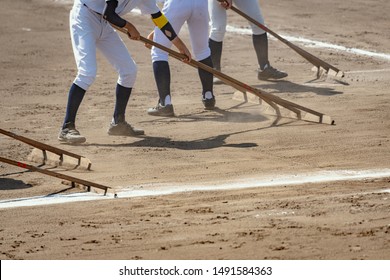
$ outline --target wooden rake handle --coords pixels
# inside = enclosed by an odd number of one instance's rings
[[[177,52],[173,50],[158,43],[148,39],[141,36],[139,40],[145,43],[156,47],[165,51],[169,53],[169,55],[173,57],[186,63],[195,68],[199,68],[208,72],[221,79],[226,83],[240,91],[244,92],[248,91],[249,86],[224,74],[223,73],[212,68],[202,63],[195,60],[191,60],[187,62],[185,61],[186,57],[185,55]],[[266,96],[264,96],[265,93],[260,92],[255,94],[257,95],[274,108],[276,107],[274,103]],[[292,110],[294,109],[290,108]]]
[[[318,68],[321,67],[328,71],[331,69],[336,72],[336,74],[340,72],[341,70],[315,56],[299,47],[295,45],[267,27],[254,19],[240,10],[233,6],[232,5],[231,10],[232,10],[247,20],[273,36],[285,44],[296,52],[304,58],[309,62]],[[223,2],[225,0],[218,0],[219,2]]]
[[[301,111],[317,116],[319,123],[329,123],[325,121],[324,114],[294,103],[283,99],[250,86],[229,76],[206,65],[200,62],[193,60],[188,61],[190,62],[185,62],[186,57],[185,55],[175,51],[158,43],[148,39],[140,35],[140,41],[146,44],[148,44],[167,52],[171,56],[192,66],[195,68],[199,68],[206,71],[211,73],[229,85],[240,91],[245,92],[249,92],[257,96],[263,100],[271,106],[279,115],[279,110],[275,104],[275,103],[295,113],[298,119],[301,119]],[[128,33],[125,29],[114,26],[113,27],[122,32],[128,35]],[[326,120],[330,119],[328,117]],[[334,123],[332,120],[332,124]]]
[[[141,36],[140,37],[140,41],[144,43],[158,48],[165,51],[172,57],[186,63],[195,68],[199,68],[211,73],[222,80],[226,83],[240,91],[244,92],[248,91],[247,87],[250,87],[226,75],[221,72],[214,69],[204,64],[194,60],[192,60],[185,62],[186,56],[183,54],[175,51],[165,46]],[[261,93],[253,93],[256,94],[260,94],[259,98],[260,97],[279,113],[279,111],[276,105],[270,100]],[[123,33],[129,36],[129,33],[124,29],[111,24],[114,28]],[[298,114],[293,108],[288,108],[291,110]]]

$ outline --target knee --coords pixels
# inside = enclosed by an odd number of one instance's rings
[[[88,90],[88,88],[92,85],[96,78],[96,73],[91,75],[85,75],[78,73],[77,77],[75,78],[74,83],[84,90]]]
[[[250,24],[252,30],[252,34],[255,35],[262,35],[266,33],[266,31],[265,31],[257,26],[258,25]]]
[[[152,48],[151,56],[152,62],[161,61],[168,61],[168,57],[169,57],[167,52],[164,52],[159,49],[155,47]]]
[[[206,58],[210,57],[211,53],[210,48],[208,47],[206,48],[205,48],[201,50],[194,51],[194,56],[197,61],[201,61],[206,59]]]
[[[222,42],[224,38],[226,31],[226,29],[224,28],[212,28],[210,34],[210,39],[211,39],[217,42]]]
[[[134,66],[128,69],[125,70],[127,71],[120,71],[119,74],[118,83],[124,87],[131,88],[134,86],[136,79],[138,70],[136,65],[134,65]]]

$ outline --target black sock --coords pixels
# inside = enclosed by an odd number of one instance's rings
[[[254,47],[257,57],[260,68],[262,70],[264,69],[266,65],[269,65],[268,56],[268,40],[267,33],[263,33],[265,34],[257,35],[252,35],[252,38]]]
[[[63,129],[67,123],[75,123],[77,112],[82,101],[86,91],[80,87],[73,83],[69,91],[68,97],[68,101],[66,111],[66,115],[64,120]]]
[[[170,85],[171,79],[169,63],[166,61],[156,61],[154,62],[153,63],[153,69],[156,83],[159,95],[159,103],[163,106],[165,106],[165,100],[166,96],[170,95]]]
[[[222,54],[223,42],[218,42],[211,39],[209,39],[209,47],[211,51],[211,56],[212,62],[214,69],[218,70],[219,72],[221,69],[221,60]]]
[[[124,87],[118,84],[117,83],[116,90],[116,100],[114,112],[114,121],[117,125],[117,123],[125,121],[125,115],[126,109],[132,90],[132,88],[130,88]]]
[[[200,68],[198,68],[198,71],[199,75],[202,85],[202,92],[203,96],[207,91],[213,92],[213,74]],[[198,61],[212,68],[213,67],[213,63],[211,57],[212,56],[207,57],[207,58],[200,61]]]

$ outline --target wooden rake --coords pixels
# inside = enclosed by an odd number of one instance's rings
[[[56,172],[44,169],[31,165],[21,162],[16,161],[6,158],[0,156],[0,162],[2,162],[32,171],[41,173],[50,176],[62,179],[70,182],[72,187],[77,187],[76,183],[77,184],[86,186],[88,191],[91,191],[91,187],[97,188],[103,190],[105,196],[109,188],[111,187],[109,187],[99,184],[85,180],[66,175]]]
[[[88,170],[92,169],[91,168],[91,161],[87,158],[77,154],[72,153],[68,151],[51,146],[46,144],[14,133],[0,128],[0,133],[25,143],[38,149],[42,154],[36,150],[32,152],[33,161],[37,161],[40,156],[43,164],[50,160],[54,161],[50,155],[46,152],[50,152],[58,156],[59,165],[63,165],[63,164],[76,167],[82,167]],[[66,157],[69,157],[76,160],[75,165],[67,161]]]
[[[0,133],[25,143],[38,149],[42,151],[43,155],[43,164],[45,164],[48,157],[47,151],[59,156],[60,163],[64,161],[64,155],[75,159],[78,163],[75,167],[86,164],[86,169],[90,171],[91,165],[90,160],[84,157],[46,144],[11,132],[0,128]],[[85,180],[66,175],[21,162],[16,161],[8,158],[0,157],[0,162],[2,162],[32,171],[44,174],[50,176],[62,179],[70,182],[72,187],[79,187],[79,185],[84,185],[87,189],[87,191],[91,191],[91,187],[103,190],[105,196],[109,187],[99,184]]]
[[[283,107],[293,113],[283,117],[294,117],[299,120],[333,125],[335,122],[332,118],[324,114],[300,105],[283,99],[261,90],[250,86],[229,76],[206,65],[200,62],[193,60],[190,61],[185,63],[195,68],[199,68],[211,73],[216,77],[220,79],[227,84],[244,93],[248,92],[256,96],[271,106],[275,111],[278,117],[275,123],[283,116],[278,106],[276,105]],[[172,57],[178,60],[183,61],[186,57],[185,55],[180,53],[142,36],[140,36],[140,41],[146,44],[156,47],[165,51]],[[113,25],[114,28],[128,36],[130,36],[127,30]]]
[[[344,78],[344,72],[332,65],[326,62],[306,51],[299,47],[295,45],[264,25],[254,19],[240,10],[233,6],[229,8],[247,20],[260,28],[273,36],[285,44],[296,52],[317,68],[317,77],[320,77],[321,72],[325,71],[325,73],[333,76],[337,78]],[[224,0],[217,0],[220,2],[224,2]]]

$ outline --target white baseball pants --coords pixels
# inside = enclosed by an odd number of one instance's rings
[[[176,33],[179,34],[180,31],[185,22],[187,22],[190,38],[193,57],[198,61],[202,60],[210,56],[210,50],[208,45],[209,21],[208,7],[207,0],[166,0],[162,11],[168,19]],[[151,53],[153,62],[158,61],[168,61],[168,54],[158,48],[152,47],[152,51]],[[156,26],[154,34],[154,40],[163,45],[170,48],[172,44],[161,31]]]
[[[106,20],[100,15],[94,12],[87,7],[76,1],[70,13],[70,28],[71,38],[74,55],[78,70],[74,83],[85,90],[89,88],[95,80],[97,72],[97,66],[96,51],[98,48],[118,73],[119,77],[117,82],[123,87],[132,88],[136,80],[137,68],[136,64],[129,53],[127,48],[120,37]]]
[[[217,0],[209,0],[209,7],[211,26],[210,34],[210,38],[215,41],[219,42],[223,41],[226,32],[227,18],[227,12],[232,12],[222,8]],[[264,19],[260,7],[258,0],[233,0],[233,5],[234,5],[243,12],[262,24],[264,24]],[[256,35],[260,35],[266,32],[260,28],[252,23],[249,23],[252,30],[252,34]]]

